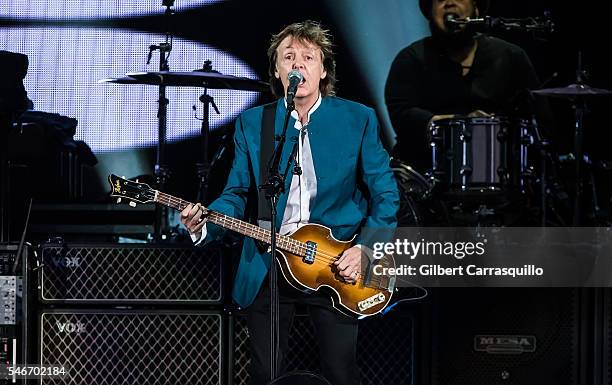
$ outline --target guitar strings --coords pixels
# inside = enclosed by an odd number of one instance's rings
[[[244,230],[254,230],[258,233],[256,234],[268,239],[271,235],[269,231],[227,215],[210,210],[210,215],[217,216],[220,222],[231,222],[234,226]],[[290,245],[289,249],[294,248],[296,254],[304,254],[308,249],[305,243],[288,236],[278,234],[277,239]],[[157,194],[158,200],[162,199],[170,205],[171,204],[179,209],[184,209],[190,202],[184,200],[162,192],[154,190]],[[315,251],[315,263],[325,263],[330,267],[341,257],[320,251]],[[384,277],[381,276],[377,279],[374,277],[370,279],[370,283],[381,284]],[[356,282],[363,281],[365,284],[365,276],[359,271]],[[294,250],[288,250],[286,251],[294,252]]]

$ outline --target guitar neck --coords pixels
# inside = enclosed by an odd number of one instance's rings
[[[271,231],[249,223],[208,209],[207,221],[246,236],[263,242],[269,244],[271,243]],[[155,196],[154,201],[165,206],[181,211],[190,204],[192,203],[177,197],[155,190]],[[299,255],[303,254],[302,250],[306,245],[288,236],[277,234],[276,236],[277,248]]]

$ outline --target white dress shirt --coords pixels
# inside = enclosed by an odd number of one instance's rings
[[[291,115],[295,120],[294,128],[299,131],[298,149],[296,157],[302,170],[302,175],[293,175],[286,205],[280,230],[280,234],[287,234],[292,232],[309,222],[310,214],[310,208],[316,197],[317,187],[317,183],[313,160],[309,141],[308,124],[311,115],[321,104],[321,95],[308,113],[307,121],[306,125],[302,125],[296,110],[292,111]]]

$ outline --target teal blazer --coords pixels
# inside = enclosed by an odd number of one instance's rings
[[[308,129],[309,138],[317,181],[317,192],[315,200],[311,207],[310,222],[329,226],[337,239],[348,240],[363,227],[378,228],[394,228],[396,224],[396,215],[399,205],[399,196],[395,179],[389,165],[389,157],[380,140],[380,129],[374,110],[363,105],[336,97],[323,97],[320,105],[310,118]],[[211,209],[236,218],[243,219],[250,185],[259,186],[260,132],[262,123],[263,105],[243,112],[236,121],[234,138],[235,156],[226,186],[220,197],[209,205]],[[253,240],[247,238],[244,242],[233,290],[233,298],[240,307],[247,307],[254,300],[268,271],[271,259],[270,254],[260,251]],[[294,140],[298,137],[298,131],[294,127],[295,119],[290,118],[287,137],[280,165],[284,168],[290,155]],[[291,182],[291,174],[288,175],[285,191],[278,200],[276,227],[280,228]],[[274,128],[277,134],[281,133],[286,110],[284,99],[278,99]],[[224,230],[210,222],[207,226],[207,236],[202,244],[221,237]],[[357,243],[367,243],[358,236]]]

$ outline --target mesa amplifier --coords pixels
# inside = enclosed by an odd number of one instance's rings
[[[49,304],[152,304],[218,304],[222,302],[222,250],[212,247],[203,248],[136,244],[108,244],[104,245],[68,244],[46,244],[41,247],[39,258],[39,295],[41,302]]]
[[[37,355],[42,366],[64,367],[65,371],[61,379],[40,379],[40,384],[92,385],[167,384],[213,385],[225,383],[223,379],[223,316],[217,312],[186,312],[118,310],[114,311],[92,310],[53,310],[40,312],[38,319],[39,340]]]
[[[581,383],[578,377],[580,360],[580,311],[581,303],[578,289],[572,288],[441,288],[434,292],[435,311],[432,341],[432,385],[483,385],[496,384],[519,385],[573,385]]]

